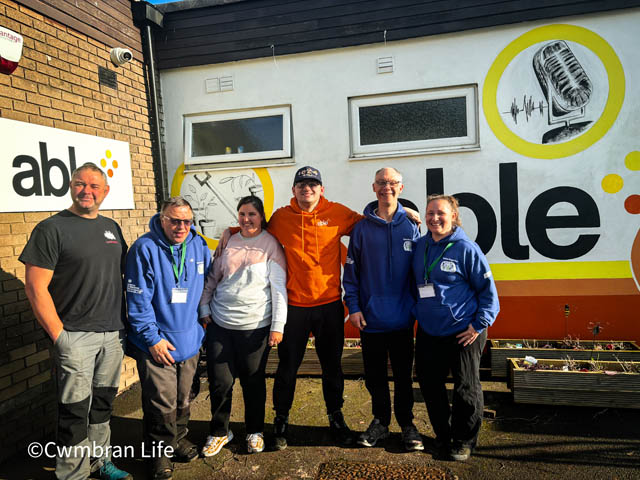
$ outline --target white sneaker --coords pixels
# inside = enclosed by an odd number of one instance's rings
[[[233,433],[230,429],[227,435],[218,437],[214,436],[208,436],[205,444],[202,450],[202,454],[206,457],[210,457],[215,455],[219,453],[223,446],[230,442],[233,438]]]
[[[247,446],[248,453],[259,453],[264,451],[264,438],[263,433],[253,433],[246,436]]]

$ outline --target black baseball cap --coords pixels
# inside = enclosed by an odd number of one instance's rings
[[[320,172],[316,168],[309,166],[304,166],[297,171],[294,178],[294,185],[299,182],[307,180],[314,180],[318,182],[322,185],[322,181]]]

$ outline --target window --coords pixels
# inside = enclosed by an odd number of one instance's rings
[[[454,150],[475,149],[479,147],[477,127],[477,86],[468,86],[377,95],[354,97],[349,100],[351,131],[351,158],[403,155]]]
[[[253,165],[258,161],[263,164],[267,160],[291,158],[291,141],[290,106],[281,106],[239,111],[229,111],[198,115],[189,115],[185,117],[185,165],[192,165],[249,162]]]

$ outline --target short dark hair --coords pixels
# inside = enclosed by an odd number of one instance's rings
[[[262,220],[261,221],[261,228],[266,230],[267,223],[262,200],[258,197],[253,195],[249,195],[244,197],[239,200],[237,207],[238,212],[242,206],[248,204],[252,205],[256,209],[260,215]]]
[[[164,213],[168,208],[175,207],[186,206],[193,212],[193,210],[190,204],[187,200],[180,196],[175,196],[167,199],[162,202],[160,213]]]
[[[87,162],[82,165],[78,167],[72,172],[71,177],[71,181],[82,171],[86,170],[90,170],[101,174],[107,185],[108,185],[108,179],[107,174],[94,163],[92,162]]]

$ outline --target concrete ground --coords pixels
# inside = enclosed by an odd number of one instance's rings
[[[423,402],[417,401],[414,410],[417,426],[423,436],[426,448],[424,452],[405,453],[401,446],[398,425],[393,421],[391,437],[382,444],[373,448],[341,448],[331,445],[321,391],[321,381],[317,378],[299,378],[294,407],[291,413],[290,446],[285,451],[245,454],[242,395],[238,384],[235,390],[231,427],[236,438],[215,457],[197,460],[189,464],[176,464],[174,480],[222,479],[291,480],[316,478],[321,464],[328,462],[368,462],[389,465],[413,465],[436,467],[448,478],[471,479],[640,479],[640,410],[515,405],[504,382],[484,382],[486,407],[496,411],[496,418],[486,418],[481,432],[478,449],[468,463],[458,463],[439,458],[430,447],[433,435]],[[136,386],[117,398],[112,423],[112,444],[118,446],[135,445],[136,455],[140,455],[141,429],[140,389]],[[345,384],[345,418],[352,429],[363,432],[371,419],[371,402],[362,380],[350,379]],[[32,459],[25,454],[0,466],[0,479],[52,479],[53,464],[52,460]],[[189,437],[201,446],[208,432],[209,408],[207,384],[203,379],[202,389],[193,406]],[[138,458],[114,459],[117,465],[133,474],[135,479],[147,479],[144,461]],[[266,432],[271,433],[273,413],[270,409],[272,379],[268,379],[267,421]],[[416,400],[421,400],[419,388],[414,384]]]

